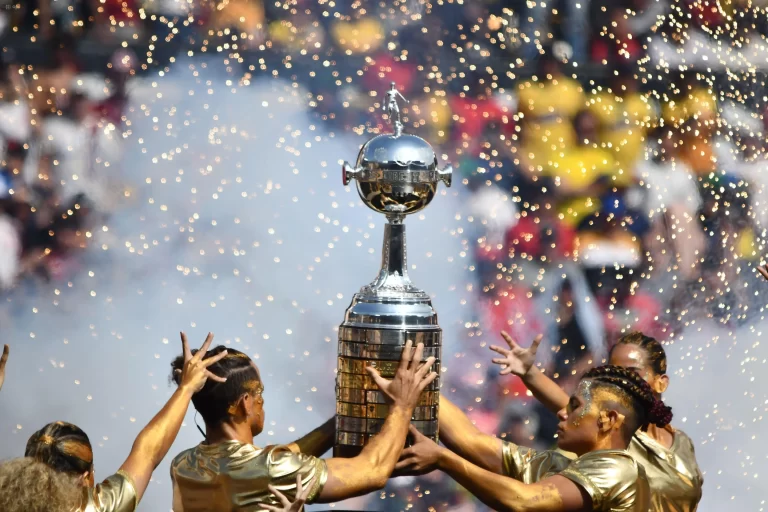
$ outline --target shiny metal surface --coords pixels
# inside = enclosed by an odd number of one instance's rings
[[[337,401],[342,402],[364,404],[369,403],[382,404],[386,404],[387,400],[381,392],[376,390],[367,390],[343,388],[338,388],[336,393],[337,397]],[[427,391],[421,394],[418,406],[428,406],[437,405],[439,401],[439,391]]]
[[[339,338],[349,342],[366,343],[377,345],[403,345],[407,340],[411,340],[414,344],[423,343],[426,347],[439,346],[441,341],[441,336],[439,331],[419,331],[368,329],[342,326],[339,330]]]
[[[450,187],[452,178],[452,169],[439,170],[436,155],[431,145],[418,136],[407,134],[381,134],[366,142],[360,151],[354,168],[345,162],[342,169],[344,185],[348,184],[352,179],[356,180],[359,195],[370,208],[384,214],[396,213],[406,215],[420,211],[433,200],[440,180]]]
[[[429,296],[411,283],[407,270],[407,252],[404,220],[407,215],[422,210],[433,200],[440,180],[450,187],[452,169],[439,170],[436,154],[430,144],[417,136],[403,133],[398,98],[403,99],[394,85],[386,94],[383,107],[394,126],[394,133],[378,135],[364,144],[358,155],[355,168],[345,162],[342,169],[344,185],[355,179],[359,196],[368,207],[386,215],[381,267],[376,279],[354,295],[339,329],[337,389],[337,435],[334,456],[354,456],[371,437],[379,432],[388,412],[386,400],[366,371],[366,366],[374,366],[386,377],[394,376],[403,347],[408,340],[425,345],[424,358],[433,357],[437,359],[434,370],[439,372],[441,355],[442,333]],[[412,419],[413,425],[428,437],[438,441],[439,379],[436,379],[423,393]]]
[[[339,341],[339,355],[347,357],[365,358],[388,359],[394,361],[398,361],[401,354],[402,346],[394,346],[383,348],[374,347],[369,345]],[[432,347],[424,349],[424,358],[431,357],[439,358],[440,354],[440,347]]]

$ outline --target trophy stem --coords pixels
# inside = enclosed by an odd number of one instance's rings
[[[388,275],[397,275],[402,276],[404,280],[410,282],[407,273],[406,233],[403,215],[395,214],[387,215],[387,224],[385,225],[382,252],[382,265],[380,275],[384,273]]]
[[[366,289],[375,293],[401,292],[409,292],[424,293],[412,286],[407,270],[407,253],[405,225],[403,221],[405,216],[398,213],[387,214],[388,221],[385,225],[382,252],[382,262],[380,271],[377,277]]]

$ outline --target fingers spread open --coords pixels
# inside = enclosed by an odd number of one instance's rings
[[[408,369],[413,356],[412,351],[412,340],[407,340],[403,349],[401,357],[399,369]]]
[[[214,364],[222,359],[228,355],[228,352],[225,350],[215,356],[209,358],[202,361],[202,365],[207,368],[208,367],[213,364]]]
[[[316,481],[317,477],[313,477],[301,493],[299,493],[298,500],[300,500],[303,504],[308,498],[308,497],[312,490]]]
[[[416,374],[418,377],[422,377],[428,373],[431,369],[436,359],[435,357],[431,356],[418,368]]]
[[[387,382],[380,374],[376,368],[370,367],[365,367],[366,370],[379,388],[386,387]]]
[[[507,360],[504,358],[494,358],[493,357],[492,362],[496,364],[507,365]]]
[[[192,354],[190,349],[189,346],[186,335],[184,332],[180,332],[180,334],[182,345],[184,360],[187,361],[191,359],[192,358]]]
[[[272,485],[268,485],[268,487],[269,491],[275,495],[280,501],[283,505],[285,507],[290,507],[290,502],[286,497],[285,495],[284,495],[273,486]]]
[[[512,352],[508,349],[504,349],[504,348],[493,345],[492,344],[489,348],[493,351],[505,356],[507,356]]]
[[[502,330],[501,334],[502,338],[506,341],[510,348],[510,349],[514,349],[519,348],[519,347],[509,334]]]
[[[424,347],[423,343],[418,343],[416,346],[412,359],[411,364],[409,368],[412,369],[416,369],[416,367],[421,361],[423,357]]]
[[[209,332],[198,354],[200,354],[200,359],[202,359],[207,352],[214,338],[214,334]]]
[[[533,341],[529,350],[534,354],[537,352],[539,345],[543,339],[543,335],[539,334]]]
[[[412,466],[413,462],[414,462],[412,458],[407,458],[409,459],[402,459],[397,462],[395,466],[395,471],[408,469]]]
[[[438,374],[436,372],[432,372],[424,378],[419,384],[418,388],[420,392],[422,391],[437,378]]]
[[[221,383],[227,382],[227,378],[218,376],[214,374],[208,370],[205,370],[205,374],[208,379]]]

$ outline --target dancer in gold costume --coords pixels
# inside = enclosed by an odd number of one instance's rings
[[[651,512],[695,512],[702,495],[703,478],[696,460],[692,441],[685,433],[670,426],[662,427],[650,425],[647,431],[639,431],[633,436],[628,450],[644,467],[648,475],[652,493]],[[609,363],[626,368],[634,372],[648,383],[658,399],[667,388],[669,383],[666,354],[660,342],[639,332],[634,332],[620,338],[609,353]],[[503,367],[502,374],[512,373],[520,376],[533,395],[554,413],[568,403],[568,396],[560,387],[534,366],[536,353],[541,337],[537,337],[529,348],[521,348],[505,333],[501,333],[510,348],[491,347],[503,357],[492,360]]]
[[[50,423],[32,435],[27,443],[25,455],[47,465],[57,471],[71,475],[78,480],[83,489],[83,497],[79,512],[133,512],[144,494],[154,470],[166,455],[177,435],[193,395],[201,389],[209,379],[220,383],[226,380],[211,373],[208,368],[227,355],[225,350],[217,356],[203,361],[202,358],[213,340],[213,335],[209,334],[201,349],[200,356],[193,356],[188,347],[186,337],[182,332],[181,337],[185,355],[179,375],[180,386],[163,408],[138,435],[128,457],[119,470],[100,483],[95,485],[92,447],[87,435],[76,425],[63,422]]]
[[[374,368],[368,368],[369,373],[381,390],[388,394],[392,403],[380,433],[371,440],[357,457],[347,459],[333,458],[325,460],[317,458],[331,446],[333,437],[317,431],[291,445],[256,447],[252,439],[262,431],[264,423],[263,385],[256,364],[245,354],[232,350],[229,355],[211,367],[212,371],[227,377],[227,383],[210,382],[192,401],[205,422],[205,442],[180,454],[172,461],[173,512],[207,512],[260,511],[280,504],[274,490],[292,499],[296,498],[299,484],[310,487],[305,503],[338,501],[371,492],[383,487],[392,472],[405,442],[411,417],[422,390],[438,376],[430,370],[435,358],[431,357],[422,365],[423,345],[419,344],[414,351],[410,340],[405,346],[399,367],[392,381],[384,380]],[[203,361],[216,357],[224,347],[218,347],[205,354]]]
[[[671,417],[671,410],[655,398],[648,384],[634,372],[617,366],[602,366],[588,371],[580,381],[578,389],[559,413],[558,446],[579,456],[573,461],[558,451],[539,451],[519,446],[479,432],[454,405],[441,399],[440,423],[442,440],[459,454],[441,447],[412,429],[415,443],[404,451],[396,469],[399,473],[418,474],[440,468],[487,505],[496,510],[566,512],[600,511],[605,512],[647,512],[650,504],[650,488],[644,469],[626,450],[636,430],[652,423],[663,426]],[[451,426],[443,430],[443,424]]]

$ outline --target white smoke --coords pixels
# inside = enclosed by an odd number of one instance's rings
[[[116,471],[129,452],[133,439],[174,391],[168,382],[171,360],[180,352],[179,331],[184,329],[197,346],[211,330],[216,343],[228,344],[255,357],[265,380],[266,429],[255,443],[263,445],[294,440],[335,413],[336,328],[354,293],[377,275],[385,219],[362,205],[355,189],[342,187],[339,159],[353,161],[364,138],[350,133],[329,134],[326,127],[308,111],[306,93],[290,83],[265,78],[247,86],[237,86],[238,77],[217,63],[177,62],[172,73],[135,89],[122,178],[133,186],[128,203],[106,222],[108,231],[98,231],[81,267],[68,283],[53,283],[41,293],[16,289],[0,307],[0,339],[13,345],[6,383],[0,395],[0,459],[22,455],[27,437],[50,420],[67,420],[82,426],[94,444],[97,479]],[[442,189],[428,209],[407,219],[411,276],[415,284],[431,293],[445,333],[445,355],[452,355],[462,319],[468,317],[472,302],[464,301],[468,255],[462,253],[455,189]],[[169,456],[157,470],[139,511],[170,510],[169,458],[202,441],[191,411]]]
[[[41,292],[17,289],[0,303],[0,339],[13,345],[6,383],[0,395],[0,459],[21,456],[28,435],[49,421],[66,419],[83,427],[94,442],[97,479],[116,471],[127,455],[134,437],[170,396],[169,361],[179,353],[178,331],[184,329],[196,345],[212,330],[218,343],[229,344],[255,357],[266,383],[266,428],[257,445],[292,441],[334,414],[335,327],[339,324],[353,293],[373,278],[378,270],[384,218],[363,206],[354,189],[341,186],[339,159],[353,160],[364,138],[347,132],[333,135],[306,108],[306,93],[289,82],[265,79],[246,87],[236,85],[241,76],[226,72],[221,64],[178,62],[170,75],[146,82],[135,94],[121,175],[133,188],[127,203],[105,224],[71,282],[52,283]],[[700,512],[724,509],[763,510],[766,492],[759,486],[768,469],[762,425],[768,399],[761,323],[734,331],[698,323],[669,349],[671,386],[666,398],[675,410],[675,424],[692,436],[706,481]],[[462,252],[463,222],[459,215],[458,179],[452,189],[440,193],[425,211],[407,219],[411,276],[416,285],[432,293],[445,335],[444,358],[449,374],[455,354],[468,349],[458,344],[465,322],[473,320],[468,253]],[[139,511],[170,510],[169,458],[200,441],[191,410],[175,444],[156,472]]]

